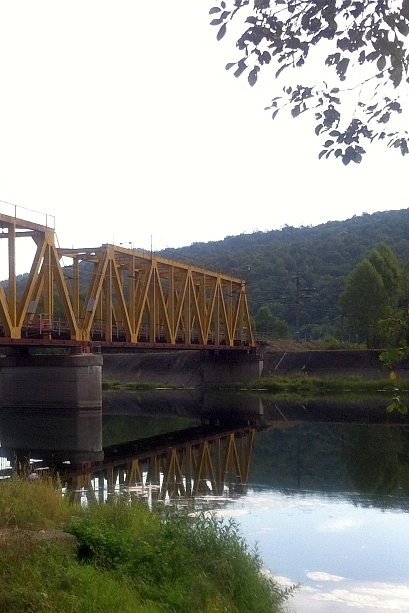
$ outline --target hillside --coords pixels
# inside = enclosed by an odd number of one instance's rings
[[[178,249],[166,249],[160,253],[166,257],[189,262],[214,270],[219,270],[245,279],[247,283],[251,309],[253,316],[261,306],[268,306],[275,315],[287,321],[291,326],[295,326],[296,281],[298,277],[301,312],[301,332],[310,337],[320,337],[342,327],[338,301],[348,275],[360,260],[367,255],[372,248],[382,243],[389,245],[395,252],[402,265],[409,260],[409,208],[397,211],[381,212],[354,217],[345,221],[330,222],[312,227],[295,228],[286,226],[279,230],[229,236],[222,241],[194,244]],[[347,338],[348,330],[343,334]]]

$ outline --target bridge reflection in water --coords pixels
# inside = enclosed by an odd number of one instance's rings
[[[93,500],[97,493],[100,501],[105,500],[106,494],[122,488],[137,496],[147,496],[151,499],[161,500],[201,496],[219,496],[245,493],[248,480],[251,454],[256,427],[238,427],[227,430],[221,427],[201,426],[162,436],[104,449],[105,460],[80,472],[66,473],[64,479],[74,498],[84,494]]]
[[[73,500],[79,502],[95,500],[104,501],[112,493],[125,489],[134,497],[141,496],[149,498],[150,502],[204,496],[216,497],[246,494],[255,432],[259,426],[260,414],[230,410],[224,416],[216,410],[203,414],[195,408],[188,427],[182,429],[102,447],[102,411],[82,410],[63,412],[57,409],[44,411],[24,409],[24,411],[2,412],[0,424],[2,454],[10,461],[10,467],[2,472],[5,477],[14,470],[17,472],[58,475]],[[135,415],[132,419],[137,424],[139,418]]]

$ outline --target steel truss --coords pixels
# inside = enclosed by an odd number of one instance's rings
[[[68,341],[148,347],[211,348],[255,348],[244,280],[159,257],[152,253],[105,244],[98,248],[68,249],[56,247],[54,229],[0,213],[1,238],[8,240],[9,280],[0,284],[0,341],[19,340],[29,343],[31,339],[41,339],[45,342]],[[23,237],[32,239],[37,247],[22,293],[17,292],[16,259],[16,240]],[[72,265],[65,265],[68,257]]]

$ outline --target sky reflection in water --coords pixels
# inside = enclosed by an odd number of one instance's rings
[[[409,612],[409,513],[365,506],[341,496],[328,496],[296,492],[285,492],[250,489],[247,495],[223,510],[222,514],[237,519],[242,531],[250,545],[257,543],[259,552],[267,568],[286,585],[301,583],[301,588],[294,595],[289,604],[298,613],[345,613],[355,609],[368,613],[376,610]]]

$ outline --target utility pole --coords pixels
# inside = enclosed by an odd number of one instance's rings
[[[296,334],[299,334],[300,325],[300,321],[301,305],[303,300],[311,298],[311,296],[303,292],[308,292],[316,290],[314,288],[300,288],[300,274],[298,270],[294,277],[296,281],[296,295],[295,304],[296,314],[295,312],[296,318]]]

